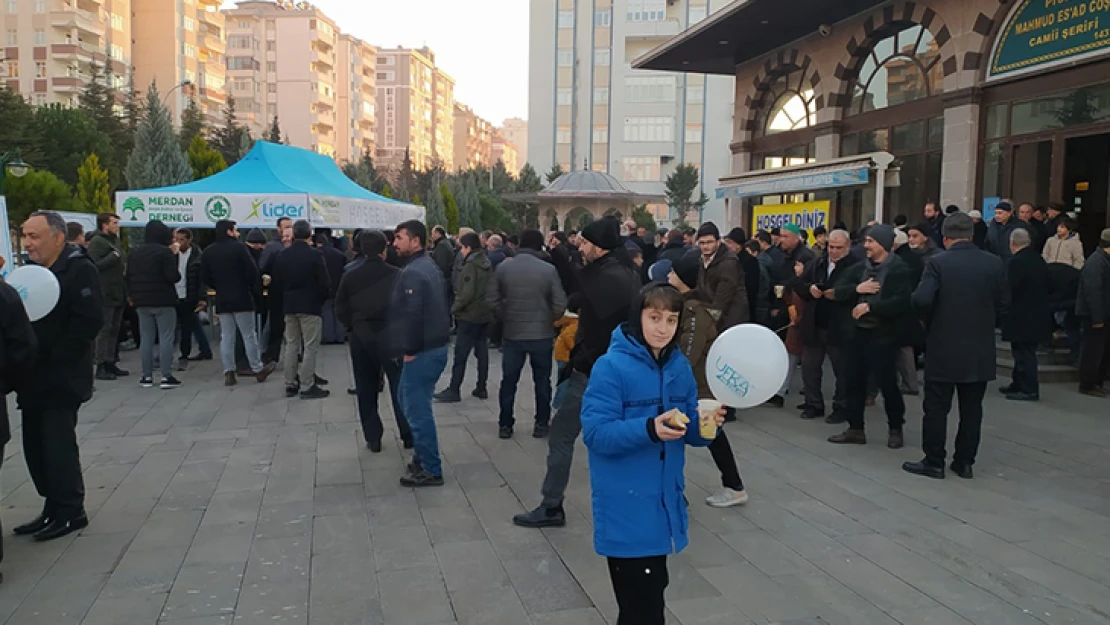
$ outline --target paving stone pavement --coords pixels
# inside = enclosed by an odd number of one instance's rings
[[[567,503],[568,527],[541,531],[515,528],[510,516],[537,504],[547,445],[520,432],[512,442],[497,439],[495,398],[435,407],[447,481],[444,488],[415,491],[397,485],[406,457],[391,425],[383,454],[372,454],[363,447],[353,400],[345,391],[350,379],[345,347],[324,347],[320,373],[331,380],[332,397],[321,401],[285,400],[280,379],[225,388],[215,362],[198,363],[181,376],[185,386],[172,391],[139,389],[136,376],[99,385],[95,398],[81,410],[79,427],[91,525],[79,535],[40,545],[7,534],[0,600],[0,622],[12,625],[252,625],[262,623],[313,625],[596,625],[616,621],[605,562],[592,549],[588,480],[584,449],[577,456]],[[838,427],[799,420],[793,410],[754,409],[727,427],[752,499],[745,508],[713,510],[700,502],[719,480],[707,451],[688,452],[691,545],[670,561],[669,622],[696,625],[1078,624],[1110,623],[1110,472],[1105,461],[1110,441],[1110,402],[1077,396],[1070,387],[1044,387],[1040,404],[1005,402],[991,386],[977,479],[934,481],[903,474],[900,462],[919,459],[920,401],[911,402],[906,449],[831,446],[823,439]],[[8,527],[35,516],[41,504],[25,471],[18,428],[2,462],[3,519]],[[517,416],[529,420],[533,400],[521,386]],[[881,410],[869,410],[874,439],[882,436]],[[492,362],[495,392],[500,360],[495,351]],[[131,351],[123,364],[135,371],[137,356]]]

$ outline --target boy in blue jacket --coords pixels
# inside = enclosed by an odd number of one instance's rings
[[[595,550],[607,559],[619,610],[617,625],[664,625],[664,593],[669,581],[666,566],[667,554],[680,552],[688,544],[684,468],[686,444],[704,447],[712,442],[699,435],[696,382],[689,362],[675,346],[683,296],[671,285],[650,284],[642,291],[630,321],[614,330],[608,352],[595,363],[582,403],[581,416],[585,443],[589,451]],[[672,422],[665,413],[675,408],[690,419],[689,427]],[[717,429],[724,422],[724,410],[715,415]]]

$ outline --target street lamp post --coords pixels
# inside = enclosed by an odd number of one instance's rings
[[[163,105],[168,108],[168,102],[170,95],[176,91],[185,87],[191,87],[194,83],[190,80],[185,80],[180,83],[176,85],[168,91],[163,98]]]
[[[5,178],[9,172],[15,177],[19,178],[23,177],[30,170],[31,166],[23,161],[19,148],[0,155],[0,195],[3,194]]]

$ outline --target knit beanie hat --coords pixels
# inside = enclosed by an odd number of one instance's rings
[[[974,234],[974,223],[969,215],[962,213],[955,213],[948,216],[944,222],[941,229],[944,237],[955,240],[972,239]]]
[[[747,235],[744,229],[740,227],[735,227],[728,232],[726,238],[741,246],[745,244],[747,240]]]
[[[716,239],[720,239],[720,232],[717,226],[712,222],[706,222],[699,227],[695,238],[700,239],[705,236],[711,236]]]
[[[672,264],[672,270],[677,276],[688,288],[693,289],[697,288],[698,277],[699,273],[699,256],[691,254],[686,254]]]
[[[594,245],[604,250],[612,250],[616,249],[622,245],[620,230],[621,226],[619,222],[615,217],[608,216],[593,222],[582,229],[580,235]]]
[[[248,233],[246,239],[246,243],[259,244],[266,244],[267,240],[264,233],[259,228],[253,228]]]
[[[876,224],[869,229],[866,236],[871,238],[888,252],[892,249],[895,237],[894,229],[890,226],[885,224]]]

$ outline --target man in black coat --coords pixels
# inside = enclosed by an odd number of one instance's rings
[[[207,308],[206,292],[201,281],[201,249],[194,244],[192,231],[186,228],[178,228],[173,235],[178,251],[178,265],[181,279],[176,285],[178,298],[177,313],[181,357],[178,370],[186,371],[194,336],[198,343],[199,353],[193,360],[211,360],[213,356],[208,338],[200,324],[197,313]]]
[[[582,265],[581,258],[577,248],[569,244],[567,235],[559,231],[550,233],[548,240],[548,247],[552,261],[556,268],[564,291],[568,297],[573,293],[572,289],[576,282],[574,274]]]
[[[182,383],[173,376],[173,354],[177,321],[176,310],[178,299],[175,284],[181,280],[176,249],[172,247],[172,231],[161,221],[155,220],[146,223],[144,243],[129,255],[126,277],[128,292],[139,317],[141,341],[141,370],[140,385],[147,389],[153,386],[153,359],[156,340],[160,349],[161,389],[177,388]]]
[[[1108,394],[1103,385],[1110,367],[1110,333],[1105,326],[1110,315],[1110,228],[1101,231],[1098,247],[1085,263],[1081,273],[1075,308],[1076,316],[1082,320],[1083,342],[1080,369],[1079,391],[1083,394],[1096,397],[1104,397]]]
[[[120,328],[127,303],[124,273],[125,267],[125,255],[119,239],[120,218],[112,213],[99,213],[96,218],[97,231],[88,237],[87,253],[99,271],[105,308],[105,321],[95,343],[96,379],[111,380],[129,375],[128,371],[120,369],[117,362]]]
[[[1008,399],[1020,401],[1035,401],[1039,399],[1037,347],[1051,338],[1053,323],[1049,306],[1048,267],[1041,254],[1034,247],[1031,234],[1024,230],[1016,230],[1011,233],[1010,245],[1013,255],[1009,263],[1007,274],[1011,293],[1011,307],[1002,324],[1002,339],[1010,342],[1014,361],[1013,380],[1010,385],[1001,389]]]
[[[335,299],[335,310],[340,321],[350,333],[349,342],[360,419],[366,444],[372,452],[379,453],[382,449],[383,426],[378,409],[380,378],[383,372],[388,380],[390,396],[400,435],[406,449],[413,447],[412,434],[398,396],[400,386],[401,362],[390,350],[389,328],[392,293],[400,271],[385,262],[387,243],[386,237],[379,231],[368,230],[361,233],[357,241],[361,254],[361,263],[342,276]]]
[[[641,281],[624,254],[620,233],[620,224],[616,218],[609,216],[593,222],[581,231],[579,248],[586,266],[577,274],[580,297],[579,328],[568,366],[564,368],[560,381],[567,381],[566,391],[551,424],[548,441],[547,467],[541,491],[543,499],[540,505],[531,511],[514,516],[513,521],[518,526],[535,528],[564,526],[566,518],[562,503],[569,482],[575,443],[581,432],[580,408],[594,363],[607,352],[613,330],[629,318],[631,306],[641,290]]]
[[[76,430],[79,406],[93,397],[93,343],[104,321],[103,301],[99,273],[83,248],[65,243],[66,221],[54,211],[36,211],[24,221],[22,243],[30,261],[51,271],[60,285],[60,294],[56,306],[45,316],[31,323],[40,349],[35,363],[17,389],[22,416],[24,454],[30,475],[38,492],[45,500],[43,512],[35,519],[14,529],[18,535],[33,535],[36,540],[50,540],[84,528],[88,523],[84,508],[84,489]]]
[[[954,393],[959,397],[960,422],[951,469],[961,477],[970,478],[979,443],[982,418],[982,403],[987,383],[995,378],[996,368],[995,330],[1010,308],[1010,290],[1006,282],[1005,268],[998,257],[977,248],[972,241],[974,226],[970,217],[958,212],[947,219],[944,228],[946,252],[929,259],[922,279],[912,297],[914,307],[926,316],[928,329],[925,356],[925,388],[922,442],[925,457],[922,461],[903,463],[903,469],[910,473],[943,479],[946,454],[947,419]]]
[[[268,288],[265,298],[265,309],[267,313],[267,322],[266,343],[262,355],[263,363],[277,363],[281,354],[281,348],[284,344],[284,316],[280,294]],[[278,254],[292,244],[292,219],[284,218],[279,221],[278,243],[280,247],[274,251],[268,252],[275,241],[269,242],[263,251],[262,260],[259,267],[265,286],[269,286],[268,282],[272,273]]]
[[[895,377],[896,363],[906,316],[913,314],[909,298],[913,290],[912,273],[903,260],[892,252],[895,234],[890,226],[878,224],[869,229],[864,242],[868,260],[853,267],[832,291],[834,301],[855,303],[852,311],[853,325],[841,331],[854,333],[849,349],[848,368],[849,375],[847,417],[849,427],[845,432],[828,438],[829,442],[840,444],[865,444],[864,412],[869,376],[873,375],[882,394],[889,427],[887,446],[893,449],[902,448],[905,405]]]
[[[263,364],[260,357],[256,313],[263,305],[261,277],[257,266],[246,246],[238,240],[239,234],[234,221],[220,220],[214,226],[214,243],[205,250],[201,257],[201,281],[216,291],[215,306],[221,329],[221,356],[226,386],[237,384],[235,350],[237,331],[242,337],[250,367],[259,382],[264,382],[276,368],[276,363]]]
[[[921,393],[916,364],[916,350],[923,346],[925,339],[924,327],[916,315],[906,315],[903,319],[903,328],[900,334],[902,341],[897,364],[898,374],[902,381],[900,388],[901,392],[906,395],[916,396]],[[895,247],[894,252],[905,262],[911,273],[911,289],[915,289],[924,271],[925,256],[910,246],[907,233],[903,231],[896,231]],[[941,248],[933,248],[935,252]]]
[[[321,315],[323,322],[322,336],[321,340],[322,344],[341,344],[345,339],[343,328],[336,317],[334,307],[334,301],[347,259],[344,253],[335,248],[330,237],[317,233],[315,240],[317,248],[323,253],[330,281],[329,288],[329,298],[325,300]]]
[[[279,292],[282,301],[285,327],[285,360],[284,377],[287,397],[295,397],[299,392],[302,399],[315,399],[327,397],[330,393],[316,384],[316,362],[322,335],[322,309],[331,292],[331,282],[323,253],[309,244],[313,235],[312,227],[307,220],[297,220],[293,226],[293,244],[278,254],[274,266],[269,290]],[[297,366],[298,358],[300,362],[299,371]]]
[[[944,238],[942,233],[943,225],[946,220],[946,216],[935,202],[927,202],[924,207],[923,211],[926,223],[929,229],[928,236],[935,244],[939,248],[944,250],[943,240]]]
[[[11,440],[11,435],[6,396],[9,392],[16,390],[25,373],[32,368],[38,349],[38,343],[20,296],[15,289],[0,280],[0,463],[2,463],[5,445]],[[3,559],[2,529],[0,530],[0,563]],[[0,256],[0,269],[5,261]],[[4,578],[0,574],[0,582]]]
[[[851,242],[849,232],[835,229],[827,238],[827,254],[818,258],[793,284],[793,291],[804,301],[800,328],[804,349],[802,359],[802,373],[805,404],[801,415],[803,419],[825,418],[825,403],[822,388],[823,369],[826,356],[830,360],[836,381],[832,413],[824,419],[830,424],[844,423],[846,419],[848,377],[845,365],[845,348],[852,337],[843,330],[850,327],[851,304],[826,298],[824,293],[830,290],[860,261],[850,254]]]

